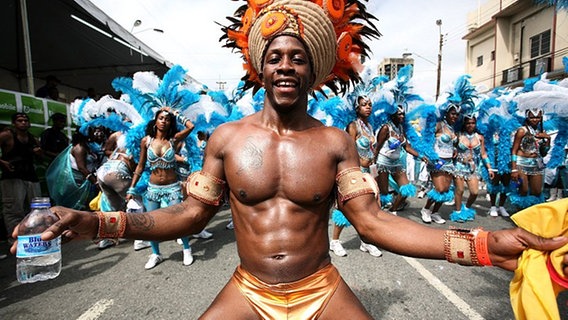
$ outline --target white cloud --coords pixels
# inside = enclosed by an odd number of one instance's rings
[[[129,31],[135,20],[140,19],[143,24],[133,29],[136,36],[171,62],[180,64],[189,70],[191,76],[212,88],[217,88],[217,81],[227,82],[228,87],[236,85],[244,73],[239,55],[231,52],[218,41],[222,34],[218,22],[225,25],[229,23],[225,17],[231,15],[243,3],[227,0],[189,1],[179,0],[159,1],[145,0],[90,0],[96,5]],[[439,30],[435,20],[442,19],[442,33],[447,35],[443,48],[441,85],[442,89],[464,72],[465,58],[465,42],[461,40],[466,31],[466,16],[469,11],[474,10],[478,4],[470,0],[439,0],[429,1],[407,0],[373,1],[367,2],[367,8],[380,20],[375,24],[383,35],[379,40],[374,40],[369,44],[374,54],[370,57],[376,64],[386,57],[401,57],[403,52],[413,52],[415,61],[414,85],[416,90],[420,93],[431,95],[435,94],[439,36]],[[163,29],[164,33],[152,32],[151,28]]]

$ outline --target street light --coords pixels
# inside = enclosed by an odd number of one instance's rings
[[[164,33],[164,30],[157,28],[149,28],[143,29],[139,31],[135,32],[133,32],[134,28],[140,26],[142,23],[142,21],[138,19],[133,23],[131,30],[130,31],[131,34],[137,34],[146,31],[151,30],[155,32],[162,33]]]
[[[436,100],[438,99],[440,91],[441,72],[442,54],[443,40],[443,36],[441,31],[442,21],[443,20],[440,19],[436,20],[436,24],[439,28],[439,48],[438,59],[437,74],[436,95]]]
[[[134,22],[130,32],[131,32],[131,34],[135,27],[136,27],[140,26],[142,23],[142,21],[138,19],[136,20],[134,21],[136,22]]]
[[[415,52],[411,52],[406,49],[406,51],[402,54],[403,58],[409,58],[413,56],[414,55],[422,59],[435,66],[436,66],[436,63],[429,59]]]
[[[161,29],[155,28],[147,28],[133,33],[133,34],[137,34],[142,32],[150,30],[160,33],[164,33],[165,32]]]
[[[139,19],[135,20],[131,28],[130,32],[132,35],[140,33],[146,31],[151,30],[155,32],[161,33],[165,33],[164,32],[162,29],[154,28],[148,28],[135,32],[133,32],[135,27],[139,27],[142,23],[143,22]],[[130,48],[130,54],[132,57],[132,48]],[[142,60],[142,55],[141,58]]]

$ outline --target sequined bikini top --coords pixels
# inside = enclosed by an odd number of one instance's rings
[[[148,164],[151,171],[159,168],[162,169],[168,169],[175,168],[176,164],[175,159],[175,153],[172,141],[169,141],[170,146],[162,156],[157,156],[152,147],[151,148],[151,144],[154,139],[153,138],[148,142],[147,159]]]

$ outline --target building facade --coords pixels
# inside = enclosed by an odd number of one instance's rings
[[[403,58],[385,58],[378,66],[378,75],[385,75],[389,77],[389,80],[395,79],[397,76],[400,69],[407,65],[411,65],[414,66],[414,59],[409,56],[412,54],[403,54]]]
[[[538,76],[546,72],[549,79],[559,79],[567,77],[562,61],[563,56],[568,56],[568,12],[564,10],[559,10],[554,6],[535,5],[533,0],[489,0],[475,11],[469,13],[467,19],[468,32],[463,39],[467,41],[466,51],[466,72],[472,76],[471,83],[485,92],[498,87],[511,87],[522,86],[525,79]]]

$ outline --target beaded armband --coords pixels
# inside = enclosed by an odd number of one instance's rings
[[[484,231],[480,228],[476,229],[450,229],[445,232],[444,237],[444,252],[446,260],[452,263],[457,263],[461,265],[472,266],[492,266],[489,256],[487,242],[488,232]]]
[[[126,220],[127,220],[125,212],[121,211],[111,212],[102,212],[98,211],[100,212],[96,212],[99,220],[99,226],[97,234],[95,241],[106,238],[119,238],[123,237],[125,232],[126,226]]]
[[[200,201],[206,204],[218,206],[220,204],[223,194],[226,182],[210,174],[201,171],[197,171],[190,175],[187,180],[186,188],[187,194]]]
[[[370,174],[361,172],[360,168],[356,167],[353,168],[349,168],[342,171],[336,176],[336,180],[338,195],[338,200],[342,203],[353,198],[366,194],[378,194],[378,187],[374,178]]]

